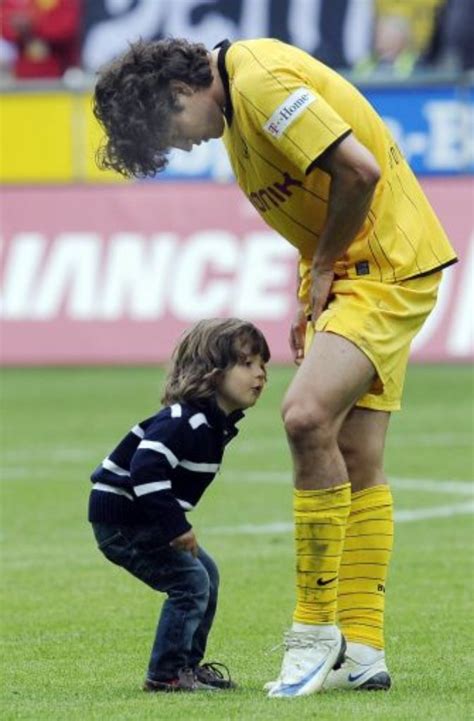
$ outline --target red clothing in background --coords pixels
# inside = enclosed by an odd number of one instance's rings
[[[18,57],[15,64],[14,70],[16,78],[48,78],[61,77],[67,68],[79,64],[79,41],[82,0],[0,0],[0,27],[2,37],[16,44],[18,51]]]

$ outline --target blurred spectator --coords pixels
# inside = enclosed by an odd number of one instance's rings
[[[329,66],[340,69],[348,69],[369,54],[372,40],[373,10],[373,0],[331,0],[327,2],[320,0],[316,2],[310,0],[294,1],[289,4],[288,18],[290,34],[288,38],[284,38],[302,48]]]
[[[474,0],[447,0],[438,17],[436,30],[431,44],[422,60],[425,65],[433,65],[439,69],[451,71],[465,71],[474,69]]]
[[[17,49],[15,44],[8,41],[1,37],[0,38],[0,79],[10,76],[17,57]]]
[[[372,38],[373,0],[84,0],[84,42],[82,52],[83,64],[87,72],[92,72],[127,48],[127,42],[141,38],[147,40],[172,36],[184,37],[193,42],[201,42],[209,48],[227,36],[231,41],[251,37],[276,37],[302,48],[333,67],[348,68],[370,52]]]
[[[436,27],[438,15],[446,4],[446,0],[375,0],[375,8],[376,12],[372,55],[359,64],[358,71],[384,70],[402,77],[410,75],[418,62],[424,55],[431,42]]]
[[[60,78],[68,68],[79,63],[79,43],[82,0],[0,0],[1,21],[0,19],[1,36],[15,45],[17,49],[17,55],[14,65],[14,75],[18,78]]]

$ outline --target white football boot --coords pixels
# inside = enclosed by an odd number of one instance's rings
[[[345,647],[345,640],[337,626],[331,625],[321,625],[319,626],[308,626],[308,630],[291,630],[285,634],[284,641],[285,652],[280,674],[276,682],[269,682],[265,687],[268,691],[268,697],[292,697],[312,694],[321,690],[325,679],[329,672],[343,662]]]
[[[357,643],[348,642],[344,661],[339,669],[331,670],[323,684],[323,691],[340,689],[351,690],[388,690],[391,685],[391,679],[386,665],[384,651],[372,647]]]

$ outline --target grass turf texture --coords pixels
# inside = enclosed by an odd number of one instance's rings
[[[19,369],[4,371],[2,385],[3,523],[3,684],[2,719],[147,721],[156,719],[198,721],[320,720],[468,719],[472,710],[470,649],[472,645],[473,523],[469,513],[398,524],[388,589],[387,656],[395,687],[387,694],[337,692],[290,700],[266,698],[261,685],[278,674],[282,650],[271,651],[289,624],[294,603],[292,532],[242,532],[242,524],[291,523],[291,479],[289,458],[279,417],[279,402],[293,370],[272,367],[267,392],[241,425],[241,434],[228,449],[222,471],[192,516],[200,541],[219,562],[222,578],[220,607],[209,645],[208,659],[226,662],[240,689],[208,695],[147,695],[140,691],[161,598],[98,554],[86,519],[89,474],[126,429],[155,409],[163,375],[154,369],[103,368],[99,369]],[[471,481],[472,377],[467,367],[412,367],[409,372],[404,411],[393,416],[387,450],[387,469],[392,477]],[[399,484],[394,489],[397,510],[460,504],[469,499],[442,487],[418,488]]]

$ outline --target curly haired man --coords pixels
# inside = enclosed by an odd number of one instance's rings
[[[267,223],[299,251],[299,307],[290,332],[290,342],[298,369],[283,402],[282,414],[294,465],[294,512],[296,551],[296,606],[291,630],[285,635],[285,652],[279,678],[266,685],[270,696],[293,697],[331,688],[389,689],[391,682],[384,655],[385,588],[393,536],[392,498],[383,467],[384,447],[391,412],[399,409],[411,341],[435,305],[442,270],[457,258],[422,190],[383,121],[356,88],[332,70],[300,50],[273,39],[224,42],[209,52],[201,45],[174,39],[136,44],[101,73],[95,91],[95,114],[108,135],[99,163],[128,176],[146,177],[164,168],[169,148],[191,150],[194,145],[222,136],[239,186]]]

